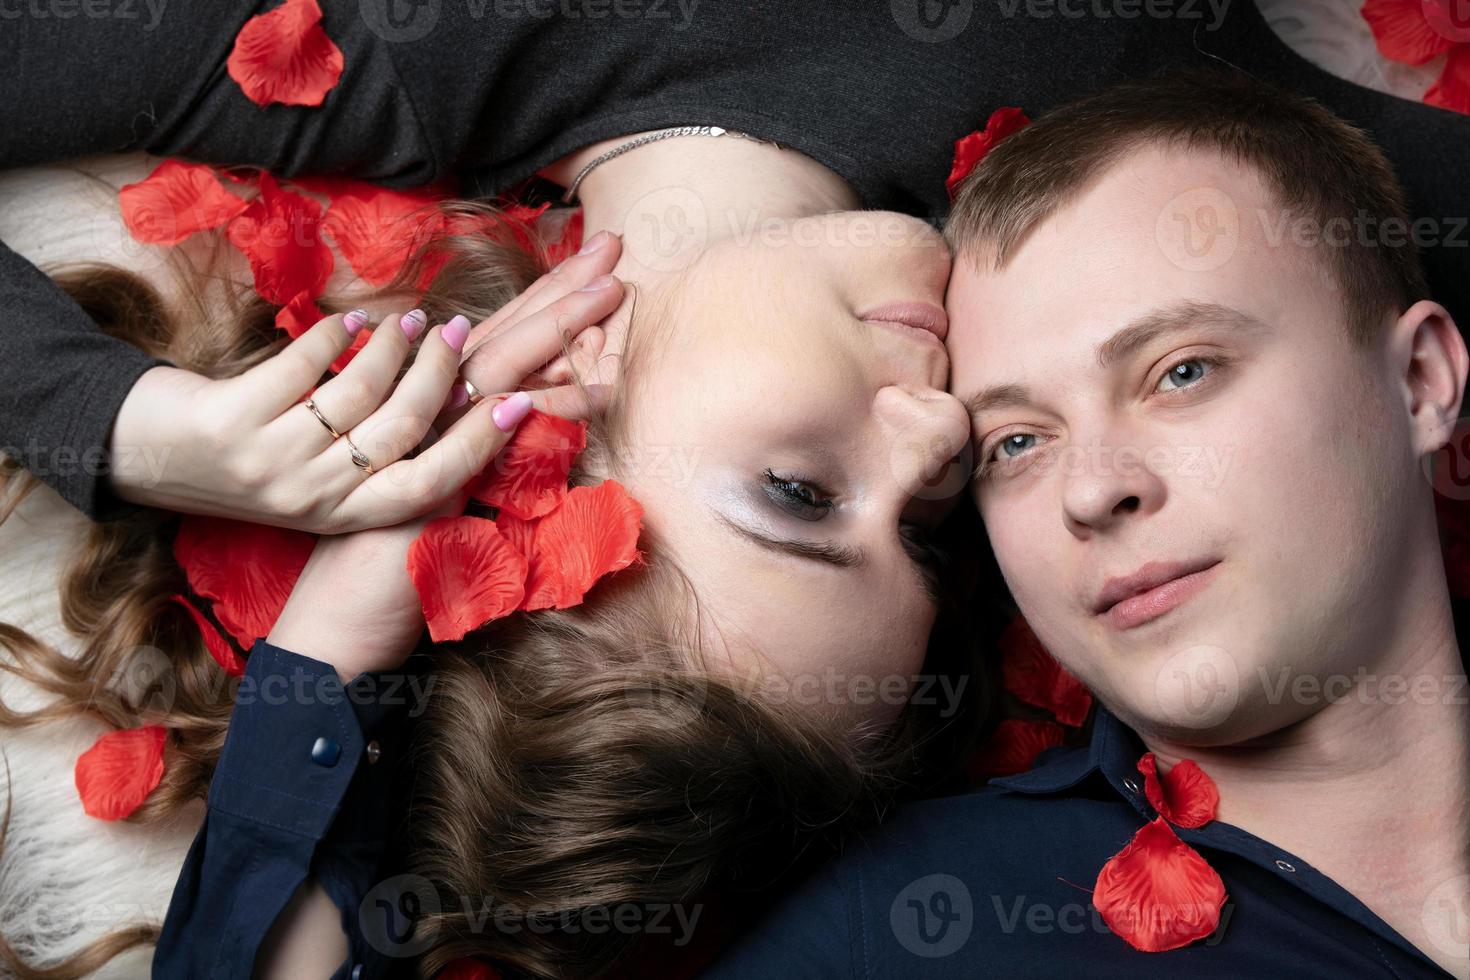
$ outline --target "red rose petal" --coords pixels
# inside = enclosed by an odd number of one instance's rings
[[[333,269],[333,253],[320,234],[322,207],[310,198],[282,189],[270,175],[262,173],[260,181],[261,195],[229,223],[227,234],[230,242],[248,257],[251,265],[256,292],[270,302],[285,305],[302,292],[306,292],[313,298],[320,295]]]
[[[596,487],[573,487],[560,505],[536,525],[533,536],[533,554],[528,571],[528,583],[522,608],[528,611],[549,608],[565,609],[579,604],[602,576],[627,567],[640,557],[637,545],[643,510],[622,485],[609,479]]]
[[[1158,953],[1188,945],[1213,933],[1220,922],[1220,907],[1225,904],[1225,884],[1200,854],[1178,838],[1162,817],[1157,817],[1134,834],[1132,840],[1105,864],[1092,891],[1092,902],[1110,929],[1142,953]]]
[[[134,239],[144,242],[174,245],[197,232],[220,227],[245,210],[250,202],[224,189],[212,167],[167,159],[142,181],[126,185],[119,190],[119,204],[124,221]]]
[[[464,516],[438,518],[428,523],[408,551],[407,568],[420,596],[431,637],[435,642],[458,639],[486,623],[515,611],[524,597],[528,567],[526,560],[496,528],[495,522],[483,518]]]
[[[1021,109],[1013,107],[1002,107],[991,114],[984,129],[965,136],[955,142],[951,172],[946,180],[946,190],[952,200],[959,184],[1000,141],[1029,124],[1030,120]]]
[[[1428,104],[1470,115],[1470,44],[1456,46],[1451,52],[1444,71],[1425,93],[1423,100]]]
[[[1009,625],[999,641],[1005,688],[1025,703],[1051,710],[1059,723],[1078,727],[1084,722],[1092,704],[1092,697],[1084,685],[1066,670],[1047,652],[1024,619],[1018,618]]]
[[[284,331],[293,339],[299,337],[324,317],[310,292],[304,291],[298,293],[276,313],[275,325]]]
[[[104,734],[76,760],[74,780],[85,813],[105,821],[125,818],[137,809],[162,779],[164,768],[163,757],[167,731],[160,725],[146,725],[138,728],[114,731]]]
[[[245,670],[245,661],[211,622],[183,595],[175,594],[170,599],[187,609],[200,632],[209,654],[221,667],[227,675],[238,677],[243,675]]]
[[[512,439],[471,484],[470,493],[477,500],[512,516],[527,519],[541,517],[556,508],[566,498],[568,478],[573,461],[586,447],[586,423],[562,418],[533,409],[520,424]]]
[[[354,182],[353,186],[335,192],[325,218],[325,228],[357,275],[374,287],[383,287],[393,280],[408,258],[443,226],[445,216],[434,206],[438,198],[423,194],[392,190],[363,182]]]
[[[184,514],[174,544],[174,554],[196,595],[213,600],[213,611],[220,624],[244,647],[250,647],[256,639],[266,636],[274,624],[315,545],[315,536],[305,532],[221,518]]]
[[[492,967],[480,960],[468,957],[464,957],[451,962],[436,975],[436,980],[501,980],[501,975]]]
[[[1211,778],[1192,760],[1182,760],[1160,779],[1157,773],[1157,760],[1152,752],[1144,754],[1136,768],[1145,775],[1145,795],[1158,814],[1173,824],[1189,828],[1201,827],[1215,818],[1219,801],[1218,789]]]
[[[1421,0],[1366,0],[1359,12],[1369,24],[1380,53],[1388,59],[1413,65],[1421,65],[1450,47],[1451,42],[1433,29],[1424,13]]]
[[[1013,775],[1030,770],[1039,754],[1047,748],[1061,745],[1066,731],[1055,722],[1013,718],[1001,721],[994,732],[973,754],[967,764],[967,772],[972,781],[979,783],[994,778]]]
[[[320,310],[309,292],[302,291],[276,313],[275,325],[295,339],[327,315]],[[364,328],[354,336],[350,345],[331,363],[329,370],[339,374],[363,348],[371,337],[372,329]]]
[[[226,63],[227,71],[250,100],[261,106],[277,103],[317,107],[336,85],[344,68],[343,53],[330,39],[320,25],[322,14],[316,0],[287,0],[281,6],[252,18],[241,27]]]

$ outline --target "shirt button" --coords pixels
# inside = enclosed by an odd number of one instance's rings
[[[1139,791],[1139,788],[1135,780],[1131,778],[1124,778],[1123,783],[1124,787],[1131,793],[1136,795]]]
[[[350,980],[360,980],[363,972],[363,964],[358,964],[353,967],[350,976]]]
[[[327,737],[319,737],[314,743],[311,750],[311,760],[320,765],[326,767],[334,766],[340,757],[341,749],[337,742]]]
[[[1288,872],[1294,872],[1297,870],[1294,865],[1284,860],[1278,859],[1274,863],[1280,870]]]
[[[375,764],[379,759],[381,755],[380,745],[375,739],[366,744],[365,750],[367,761],[371,764]]]

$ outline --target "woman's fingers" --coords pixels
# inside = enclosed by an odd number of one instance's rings
[[[541,310],[506,326],[479,345],[460,366],[460,374],[484,394],[514,390],[529,375],[566,353],[571,343],[583,331],[616,310],[623,297],[623,284],[613,276],[605,275],[562,297]]]
[[[542,276],[522,293],[472,330],[465,349],[469,352],[517,319],[542,310],[556,300],[598,278],[612,271],[621,254],[622,239],[607,232],[599,232],[584,243],[582,250]]]
[[[411,459],[401,459],[369,476],[343,499],[331,522],[342,530],[400,522],[442,505],[482,471],[511,438],[530,405],[529,400],[513,397],[504,401],[485,398],[450,427],[434,444]],[[514,401],[510,409],[496,410],[501,404]]]
[[[338,433],[346,433],[360,424],[380,406],[392,388],[405,358],[410,351],[412,339],[422,332],[425,318],[421,310],[413,310],[401,316],[390,314],[375,329],[367,343],[341,372],[315,389],[311,397],[317,408]],[[293,439],[317,440],[306,443],[324,448],[333,440],[331,434],[308,412],[296,410],[287,413],[283,418]]]
[[[240,390],[249,392],[249,397],[242,401],[248,416],[247,420],[262,424],[276,419],[299,402],[303,394],[314,386],[331,365],[351,344],[356,334],[369,323],[366,311],[354,310],[347,314],[329,316],[319,321],[277,354],[240,375],[235,381]]]
[[[354,444],[378,467],[384,467],[404,456],[420,444],[443,404],[457,375],[460,350],[471,327],[466,317],[457,314],[448,324],[433,329],[418,347],[414,361],[385,403],[349,432]]]

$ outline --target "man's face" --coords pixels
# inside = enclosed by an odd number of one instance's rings
[[[1291,223],[1254,172],[1211,154],[1149,148],[1124,158],[1082,195],[1040,225],[997,273],[970,254],[957,258],[948,295],[953,392],[972,404],[977,464],[984,470],[972,485],[1000,566],[1021,609],[1045,645],[1132,727],[1188,744],[1231,744],[1278,729],[1314,710],[1290,695],[1292,678],[1368,671],[1392,630],[1393,597],[1411,566],[1403,530],[1417,474],[1404,406],[1375,352],[1353,344],[1327,258],[1280,231]]]

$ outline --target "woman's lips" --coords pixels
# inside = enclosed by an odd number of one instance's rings
[[[920,301],[903,301],[884,304],[865,310],[857,315],[860,320],[900,329],[906,334],[914,337],[913,330],[928,335],[915,338],[930,342],[937,340],[942,342],[947,335],[948,321],[945,311],[937,305]]]
[[[1220,562],[1216,561],[1205,567],[1170,578],[1142,591],[1136,591],[1104,609],[1099,616],[1112,627],[1121,630],[1128,630],[1157,619],[1187,601],[1207,586],[1212,579]]]

